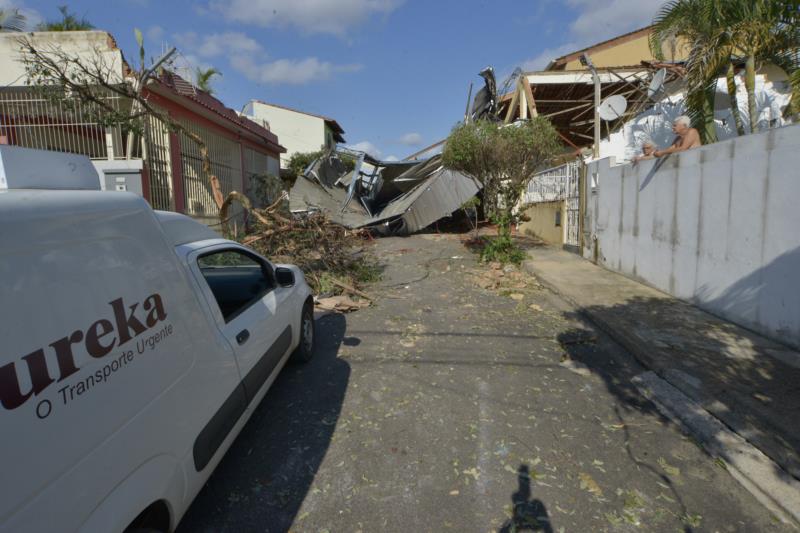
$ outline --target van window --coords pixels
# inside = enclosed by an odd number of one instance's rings
[[[230,321],[243,311],[256,302],[276,286],[270,268],[254,257],[238,250],[222,250],[204,255],[198,258],[198,265],[215,298],[226,323]]]

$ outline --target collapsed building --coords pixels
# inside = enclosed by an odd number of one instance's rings
[[[421,161],[380,161],[365,153],[340,148],[324,155],[313,162],[297,179],[290,192],[290,210],[294,213],[324,212],[331,220],[348,228],[371,228],[382,234],[401,235],[417,232],[450,215],[481,190],[483,185],[476,179],[460,172],[444,168],[440,155]],[[345,162],[353,158],[352,170]]]

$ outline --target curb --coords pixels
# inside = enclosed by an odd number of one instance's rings
[[[656,405],[657,409],[697,440],[711,457],[722,461],[726,470],[761,503],[783,521],[796,527],[800,526],[800,483],[754,446],[730,429],[675,387],[656,375],[652,370],[633,377],[632,381],[642,395]]]
[[[642,395],[654,403],[661,412],[676,423],[688,434],[698,440],[710,456],[724,460],[731,476],[766,507],[783,521],[800,529],[800,482],[756,447],[682,392],[677,386],[661,376],[666,371],[647,356],[640,342],[632,339],[598,314],[591,312],[573,298],[565,294],[554,284],[538,272],[531,259],[522,262],[522,269],[536,277],[540,284],[571,305],[580,315],[606,334],[625,349],[648,371],[635,377],[634,384]],[[714,427],[720,438],[709,438],[708,427]]]

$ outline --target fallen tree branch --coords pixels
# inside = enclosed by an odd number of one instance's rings
[[[348,292],[366,299],[370,301],[375,301],[372,297],[362,291],[355,288],[336,279],[332,279],[331,283],[338,286]]]

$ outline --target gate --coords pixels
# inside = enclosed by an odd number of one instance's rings
[[[551,168],[536,174],[527,185],[521,201],[522,205],[528,205],[546,202],[564,201],[565,206],[564,242],[566,246],[578,248],[580,244],[580,177],[582,165],[582,160],[575,160],[559,166]]]

